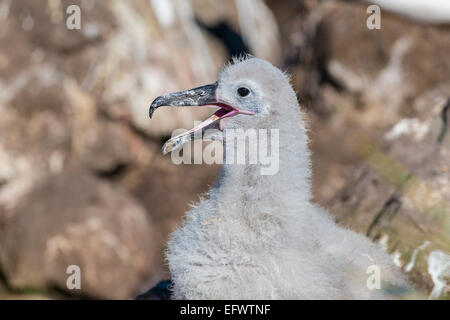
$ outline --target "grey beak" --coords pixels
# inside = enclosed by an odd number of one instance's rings
[[[154,112],[157,108],[163,106],[175,106],[179,107],[188,106],[199,106],[204,105],[213,104],[217,103],[216,95],[217,83],[207,85],[192,89],[180,92],[166,94],[155,99],[150,106],[149,111],[149,116],[151,119]]]

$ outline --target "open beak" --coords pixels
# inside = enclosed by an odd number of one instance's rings
[[[239,110],[223,101],[217,98],[216,90],[217,88],[217,83],[216,83],[180,92],[166,94],[155,99],[152,103],[149,110],[149,115],[151,119],[155,110],[162,106],[174,106],[178,107],[193,106],[199,106],[212,105],[221,108],[200,124],[184,133],[174,137],[167,141],[163,147],[163,154],[166,154],[179,148],[185,143],[190,141],[198,137],[202,137],[203,133],[206,129],[218,129],[223,130],[222,120],[239,114],[255,115],[253,112]],[[202,134],[193,134],[200,130]]]

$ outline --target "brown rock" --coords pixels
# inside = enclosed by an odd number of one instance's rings
[[[372,104],[388,109],[385,115],[390,116],[395,113],[409,112],[410,100],[447,81],[450,73],[450,61],[447,54],[450,49],[450,34],[446,28],[414,23],[403,18],[385,11],[381,12],[381,29],[367,29],[366,20],[369,15],[365,11],[368,5],[342,1],[332,1],[318,28],[318,37],[322,44],[317,54],[323,58],[322,63],[332,77],[348,90],[362,95],[362,102],[368,107]],[[389,118],[380,118],[389,124]],[[353,44],[349,46],[349,38]]]
[[[448,283],[450,271],[448,267],[450,247],[450,138],[448,130],[448,111],[450,107],[450,101],[442,98],[435,104],[429,103],[428,107],[420,112],[420,117],[402,119],[384,135],[385,141],[383,148],[378,147],[374,141],[360,136],[354,139],[354,149],[366,162],[354,171],[354,175],[330,204],[330,211],[334,213],[339,221],[383,244],[397,262],[411,277],[414,282],[428,296],[433,288],[438,288],[437,280],[432,278],[436,275],[430,270],[431,258],[437,252],[443,252],[448,261],[440,261],[439,279]],[[448,285],[436,296],[449,297],[450,288]],[[449,89],[446,96],[450,96]]]
[[[9,284],[14,288],[42,288],[57,287],[68,292],[103,298],[120,299],[133,297],[138,290],[139,284],[150,276],[154,263],[154,259],[158,246],[158,238],[155,230],[145,211],[135,200],[122,190],[91,177],[80,171],[73,171],[64,174],[51,176],[22,203],[16,213],[7,223],[0,241],[0,249],[1,265]],[[81,270],[81,290],[69,291],[66,286],[67,277],[66,270],[70,265],[78,265]]]

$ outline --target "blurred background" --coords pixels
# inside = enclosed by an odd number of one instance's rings
[[[221,167],[205,165],[176,165],[161,155],[161,146],[176,128],[192,128],[194,120],[202,120],[211,112],[187,108],[182,110],[161,109],[153,121],[148,120],[148,105],[156,96],[213,82],[230,56],[246,52],[269,61],[292,74],[292,82],[309,120],[314,176],[314,200],[329,209],[337,220],[383,245],[425,298],[450,299],[450,64],[450,13],[443,1],[412,1],[408,3],[441,3],[433,13],[418,7],[406,10],[391,5],[405,1],[373,1],[382,5],[380,29],[368,29],[368,3],[360,1],[308,0],[132,0],[69,0],[0,0],[0,299],[92,298],[129,299],[147,290],[160,280],[169,278],[164,258],[165,243],[170,232],[180,224],[184,213],[216,180]],[[66,285],[68,265],[78,265],[81,270],[81,290],[69,290]],[[80,29],[69,30],[67,8],[74,4],[80,7]]]

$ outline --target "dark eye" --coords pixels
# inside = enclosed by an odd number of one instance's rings
[[[248,89],[244,87],[239,87],[237,91],[240,96],[243,97],[247,96],[250,92],[249,89]]]

